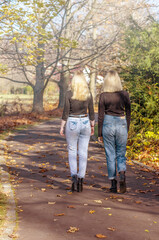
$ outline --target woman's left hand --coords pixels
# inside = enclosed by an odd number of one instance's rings
[[[103,137],[98,137],[98,141],[101,143],[103,143]]]

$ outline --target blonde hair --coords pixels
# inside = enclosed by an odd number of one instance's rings
[[[106,75],[104,80],[104,84],[103,88],[104,92],[112,92],[121,91],[123,89],[122,86],[120,78],[117,72],[113,70],[109,71]]]
[[[79,73],[79,71],[75,73],[72,79],[71,85],[71,89],[73,93],[72,99],[80,100],[81,101],[85,101],[90,97],[90,93],[87,82],[86,83],[86,79],[83,73],[83,72],[80,71]]]

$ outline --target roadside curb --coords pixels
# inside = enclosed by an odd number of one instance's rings
[[[158,175],[159,175],[159,172],[153,168],[146,165],[135,160],[131,160],[133,163],[145,168],[153,172]]]
[[[1,239],[4,240],[10,240],[14,238],[15,238],[14,233],[14,232],[16,225],[16,205],[14,195],[14,191],[13,193],[12,187],[10,183],[10,176],[8,172],[4,170],[2,166],[0,166],[1,180],[2,187],[3,189],[3,193],[5,193],[6,194],[8,199],[7,202],[7,207],[6,220],[3,227],[2,232]],[[0,150],[0,161],[1,165],[5,165],[4,152],[3,150]],[[0,143],[3,144],[7,142],[4,140]]]

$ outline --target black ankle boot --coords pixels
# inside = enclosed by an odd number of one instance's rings
[[[126,191],[126,181],[125,172],[123,171],[121,172],[120,173],[120,181],[119,179],[120,187],[120,193],[125,193]]]
[[[77,192],[82,192],[83,190],[83,178],[78,178],[77,183]]]
[[[72,185],[71,190],[72,192],[77,191],[77,177],[78,176],[74,175],[72,177]]]
[[[111,180],[111,186],[110,191],[114,193],[117,193],[117,181],[118,180],[115,179]]]

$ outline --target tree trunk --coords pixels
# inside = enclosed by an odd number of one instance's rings
[[[33,89],[34,92],[33,107],[32,111],[34,112],[41,113],[44,111],[43,104],[44,85],[44,62],[39,62],[37,66],[36,67],[36,83]]]
[[[64,107],[65,99],[66,92],[68,89],[68,85],[70,77],[69,72],[62,72],[60,77],[60,81],[58,85],[59,87],[59,103],[58,108],[62,108]]]
[[[35,86],[34,89],[34,94],[33,103],[33,107],[32,112],[41,113],[44,111],[43,104],[43,94],[44,92],[42,87],[42,89],[38,89],[40,88]]]

